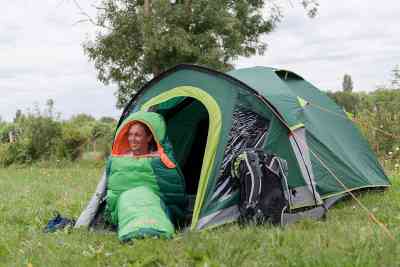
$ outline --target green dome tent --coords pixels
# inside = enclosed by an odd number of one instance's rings
[[[238,189],[234,187],[230,171],[230,160],[242,149],[256,147],[277,155],[286,160],[288,165],[287,194],[291,213],[309,208],[323,207],[325,203],[350,191],[368,188],[384,188],[390,186],[390,182],[368,144],[352,121],[348,119],[344,111],[339,107],[325,94],[293,72],[265,67],[257,67],[235,70],[225,74],[202,67],[184,64],[176,66],[150,81],[136,94],[125,108],[121,117],[119,125],[131,114],[138,111],[152,111],[161,114],[166,121],[167,135],[173,147],[175,158],[183,173],[188,201],[187,213],[191,218],[191,229],[203,229],[236,220],[239,214],[237,206],[239,198]],[[99,212],[99,207],[104,195],[107,176],[103,175],[94,195],[76,223],[76,227],[93,225]]]

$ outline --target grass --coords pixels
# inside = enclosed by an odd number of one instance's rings
[[[64,231],[48,234],[43,233],[43,228],[56,210],[66,217],[77,218],[90,197],[101,174],[103,167],[88,163],[70,164],[59,164],[56,168],[50,162],[30,167],[11,167],[0,170],[0,266],[236,266],[400,266],[400,174],[390,176],[394,187],[382,193],[364,193],[359,199],[390,229],[397,241],[390,240],[378,226],[370,221],[366,213],[352,200],[341,203],[329,211],[328,218],[324,221],[305,220],[283,228],[267,226],[249,226],[242,228],[234,224],[200,232],[191,232],[179,234],[174,240],[162,240],[150,239],[137,241],[131,244],[121,244],[114,233],[95,232],[84,230]]]

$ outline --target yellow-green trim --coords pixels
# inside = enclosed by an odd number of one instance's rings
[[[309,102],[304,99],[298,96],[297,99],[298,97],[299,104],[301,107],[305,107],[308,103]]]
[[[296,130],[297,129],[305,127],[304,124],[300,123],[302,124],[298,124],[290,127],[289,129],[292,131]]]
[[[346,114],[348,119],[353,120],[354,118],[354,114],[349,112],[345,111]]]
[[[220,137],[222,120],[222,115],[218,104],[213,97],[200,88],[189,86],[181,86],[169,90],[152,98],[142,105],[140,109],[146,111],[151,107],[176,97],[191,97],[201,102],[207,109],[209,116],[209,125],[207,141],[201,171],[198,189],[196,197],[192,220],[191,229],[195,231],[199,218],[201,209],[204,199],[207,186],[211,173]]]

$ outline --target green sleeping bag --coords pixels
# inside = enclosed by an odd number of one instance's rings
[[[174,233],[174,223],[184,216],[186,204],[185,186],[183,177],[172,156],[172,149],[165,136],[165,123],[160,115],[152,112],[137,112],[129,116],[118,129],[114,142],[112,153],[108,161],[107,172],[107,201],[105,213],[106,220],[112,224],[118,226],[118,236],[121,241],[149,236],[171,238]],[[157,144],[157,152],[149,155],[137,157],[126,155],[127,143],[126,136],[130,127],[136,120],[146,124],[153,134],[154,139]]]
[[[171,238],[174,233],[174,227],[168,215],[167,209],[164,203],[156,193],[147,186],[140,186],[126,191],[120,195],[118,203],[118,236],[121,241],[129,240],[133,238],[143,238],[149,236],[155,236],[165,238]]]

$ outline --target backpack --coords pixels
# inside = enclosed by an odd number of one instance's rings
[[[281,224],[282,215],[288,206],[288,200],[285,195],[285,192],[289,192],[286,179],[287,175],[287,165],[286,161],[272,154],[265,153],[264,151],[255,149],[249,149],[243,151],[233,159],[233,163],[231,166],[232,177],[236,178],[236,184],[238,185],[240,193],[239,210],[240,214],[239,219],[240,224],[251,222],[257,224],[268,222],[275,224]]]

